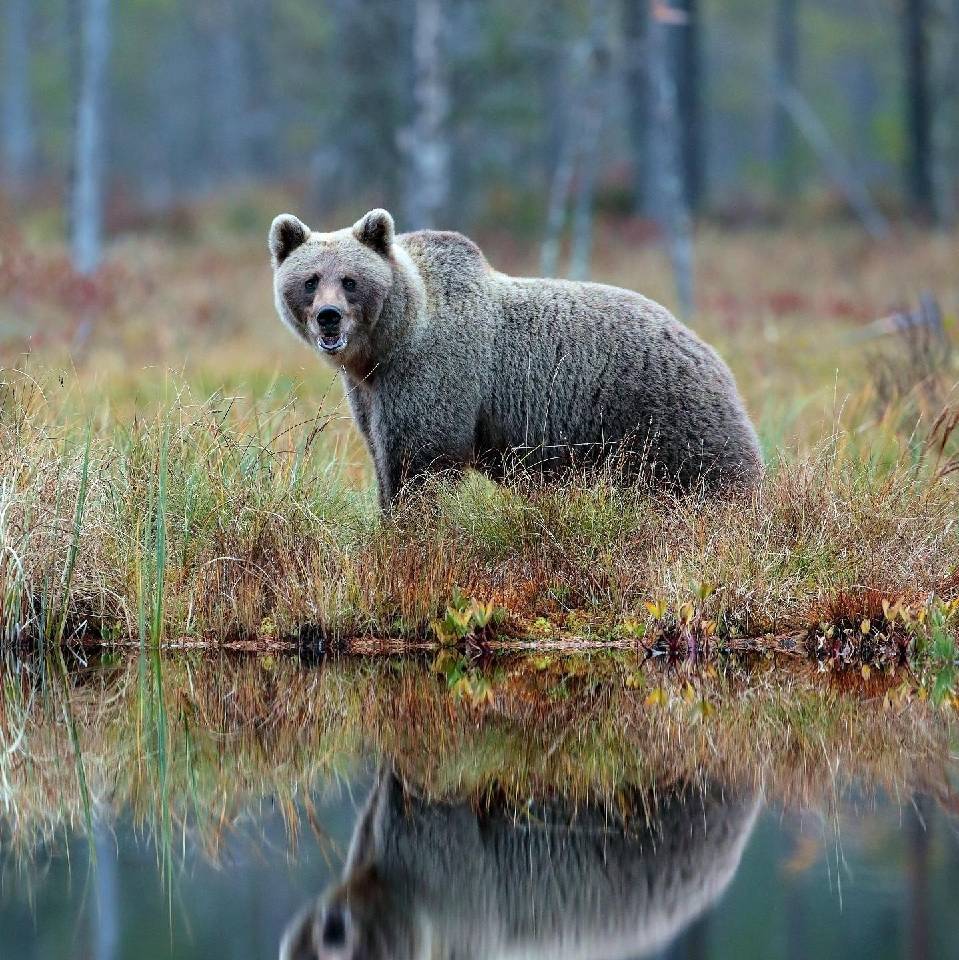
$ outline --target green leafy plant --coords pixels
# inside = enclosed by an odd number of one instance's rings
[[[915,638],[915,651],[914,656],[918,673],[922,680],[922,690],[927,691],[933,703],[938,706],[956,701],[957,663],[959,659],[956,637],[956,629],[959,618],[959,598],[947,601],[934,596],[915,612],[905,608],[899,613]]]
[[[431,630],[438,641],[444,645],[453,645],[469,637],[478,638],[489,633],[505,619],[505,611],[501,608],[496,607],[492,601],[482,602],[467,596],[456,586],[442,618],[434,619],[431,623]]]
[[[449,649],[443,649],[432,663],[432,671],[444,678],[449,691],[457,700],[466,701],[474,706],[491,703],[493,699],[493,690],[489,679],[478,671],[473,669],[465,656]]]

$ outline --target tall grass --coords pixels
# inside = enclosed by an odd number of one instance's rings
[[[9,343],[0,350],[13,364],[0,378],[0,623],[4,644],[87,640],[138,644],[146,658],[158,647],[182,643],[267,645],[304,639],[334,642],[364,637],[433,641],[457,594],[496,610],[499,636],[622,642],[663,626],[648,614],[646,602],[677,612],[709,587],[696,615],[722,639],[813,632],[838,598],[875,597],[917,605],[934,593],[948,603],[956,591],[957,352],[950,347],[959,299],[954,267],[959,251],[956,236],[910,233],[897,248],[867,243],[853,232],[716,234],[706,229],[699,241],[702,287],[696,328],[730,360],[762,436],[770,473],[755,495],[735,503],[658,499],[599,477],[546,490],[524,482],[501,489],[474,476],[459,484],[442,483],[389,524],[377,518],[366,457],[330,372],[280,332],[270,301],[269,272],[259,240],[199,251],[144,239],[116,249],[116,268],[101,275],[103,314],[81,353],[68,354],[70,313],[33,275],[60,254],[37,250],[6,278],[0,309],[19,311],[44,336],[25,365]],[[598,237],[598,278],[666,297],[659,253],[610,233]],[[863,338],[864,324],[902,305],[920,284],[938,292],[947,326],[932,339]]]
[[[442,481],[388,523],[377,518],[372,492],[344,481],[339,451],[344,427],[333,417],[303,425],[290,406],[227,405],[218,397],[195,403],[182,386],[147,419],[75,423],[68,408],[51,408],[27,378],[8,377],[8,404],[19,410],[14,429],[0,424],[4,606],[0,614],[7,640],[137,642],[145,658],[163,644],[244,642],[267,645],[308,635],[330,641],[367,637],[430,641],[456,591],[502,610],[502,637],[614,639],[635,620],[653,626],[645,605],[651,599],[678,610],[705,583],[713,586],[700,611],[730,637],[778,635],[815,628],[831,598],[877,591],[892,601],[918,602],[932,593],[947,601],[959,591],[959,496],[952,468],[957,437],[934,430],[904,434],[891,413],[864,427],[859,410],[848,427],[841,418],[830,437],[806,457],[781,456],[754,494],[725,503],[696,497],[667,498],[601,478],[550,488],[523,481],[500,488],[476,476],[458,484]]]

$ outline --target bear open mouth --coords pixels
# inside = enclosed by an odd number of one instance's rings
[[[341,330],[339,328],[329,331],[322,331],[317,339],[317,344],[320,349],[327,353],[332,354],[339,353],[346,345],[347,339]]]

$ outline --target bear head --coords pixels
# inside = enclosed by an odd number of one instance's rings
[[[329,233],[313,231],[294,215],[284,213],[274,219],[269,234],[269,244],[274,274],[275,304],[280,317],[293,332],[319,353],[339,365],[349,365],[352,360],[373,355],[371,336],[393,284],[393,261],[394,221],[387,211],[375,208],[349,228]]]
[[[294,918],[286,929],[279,952],[280,960],[406,960],[429,960],[437,955],[433,949],[433,933],[427,920],[415,909],[409,896],[398,896],[378,875],[375,867],[365,867]]]

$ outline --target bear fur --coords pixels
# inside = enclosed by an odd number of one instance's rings
[[[373,209],[350,228],[328,233],[314,232],[292,214],[275,218],[269,236],[277,311],[294,333],[340,368],[349,405],[373,458],[382,508],[388,510],[402,490],[436,472],[473,467],[500,481],[522,468],[551,479],[567,470],[612,463],[632,477],[642,476],[681,491],[749,485],[759,477],[762,463],[756,434],[742,404],[732,374],[716,353],[660,305],[632,291],[595,283],[511,277],[492,268],[476,244],[455,232],[420,231],[396,236],[389,212]]]
[[[390,768],[383,769],[355,828],[342,879],[289,923],[280,951],[280,960],[315,960],[319,958],[467,960],[496,957],[523,957],[532,960],[578,960],[598,958],[630,960],[660,950],[718,899],[736,872],[757,815],[759,801],[752,792],[727,790],[715,782],[701,788],[671,782],[636,798],[636,808],[650,814],[624,818],[604,804],[575,804],[559,799],[518,808],[497,800],[479,812],[472,803],[433,803],[407,787]]]

